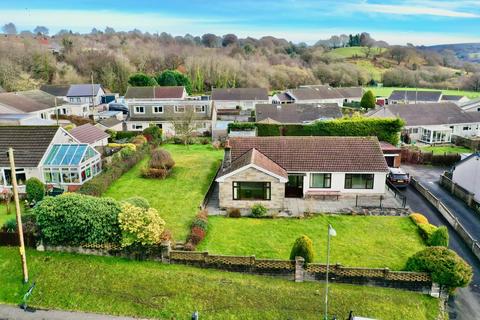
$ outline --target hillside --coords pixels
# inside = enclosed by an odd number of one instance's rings
[[[463,61],[474,62],[480,62],[480,43],[462,43],[458,44],[435,45],[433,46],[419,47],[424,50],[429,50],[440,53],[445,50],[451,50],[456,54],[457,58]]]

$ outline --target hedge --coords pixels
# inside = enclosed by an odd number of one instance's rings
[[[232,131],[230,130],[241,131],[248,131],[253,130],[256,128],[256,124],[255,123],[247,122],[234,122],[228,124],[228,132]]]
[[[380,141],[385,141],[395,145],[399,142],[399,133],[404,125],[404,121],[399,119],[369,118],[358,116],[357,117],[336,119],[334,120],[320,121],[310,124],[296,124],[292,125],[288,124],[266,124],[256,123],[257,133],[258,136],[377,136]]]

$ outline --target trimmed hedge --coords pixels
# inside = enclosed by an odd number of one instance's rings
[[[246,122],[234,122],[228,124],[228,132],[232,131],[230,130],[241,131],[248,131],[253,130],[255,129],[257,124],[256,123]]]
[[[313,242],[312,241],[308,236],[304,235],[296,239],[291,251],[290,256],[290,260],[295,260],[295,257],[299,256],[304,258],[305,259],[305,263],[309,263],[313,262],[314,258]]]
[[[404,121],[400,119],[369,118],[359,116],[355,117],[323,121],[318,121],[312,124],[298,124],[294,125],[282,124],[264,124],[256,123],[257,133],[258,136],[377,136],[380,141],[385,141],[395,145],[399,142],[399,133],[404,125]]]
[[[448,229],[444,226],[441,226],[436,229],[431,235],[428,240],[428,245],[431,246],[439,246],[448,247],[449,239]]]
[[[428,224],[429,222],[427,218],[422,214],[418,213],[413,213],[409,215],[410,219],[417,225],[422,224]]]
[[[29,203],[42,201],[41,200],[44,198],[45,194],[45,185],[38,179],[34,177],[30,178],[26,181],[26,188],[27,200]]]

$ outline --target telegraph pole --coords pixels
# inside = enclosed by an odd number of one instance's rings
[[[93,71],[91,73],[91,77],[92,95],[92,116],[93,122],[95,125],[95,115],[94,117],[95,109],[95,90],[94,86]]]
[[[26,254],[24,242],[23,229],[21,215],[19,199],[18,192],[18,188],[16,174],[16,170],[15,166],[13,148],[9,147],[8,154],[10,163],[11,173],[12,186],[14,197],[16,212],[16,217],[19,239],[19,250],[21,258],[22,266],[23,273],[24,283],[28,283],[28,271],[26,258]]]

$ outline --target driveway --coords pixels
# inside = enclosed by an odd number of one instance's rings
[[[472,266],[474,274],[471,284],[466,288],[459,289],[455,295],[451,297],[448,303],[448,308],[450,320],[472,320],[477,319],[480,312],[480,262],[456,232],[447,222],[434,206],[429,204],[413,187],[409,186],[404,192],[407,197],[407,203],[412,210],[424,214],[432,224],[439,225],[444,225],[448,227],[450,238],[449,248],[456,252],[466,261]],[[438,189],[442,191],[436,181],[443,170],[438,168],[421,166],[403,166],[405,170],[415,177],[426,187],[438,196],[432,189]],[[472,219],[472,212],[462,204],[451,205],[459,201],[448,194],[443,196],[450,198],[445,203],[456,215],[459,208],[470,219]],[[470,228],[475,228],[475,226],[470,226]]]

